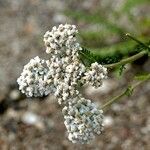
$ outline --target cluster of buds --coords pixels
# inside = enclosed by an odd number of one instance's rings
[[[96,137],[95,136],[94,134],[101,134],[101,133],[103,129],[103,111],[97,108],[96,104],[92,103],[91,101],[79,96],[73,100],[73,103],[69,103],[69,105],[64,107],[62,111],[65,120],[64,123],[67,129],[68,133],[68,139],[74,143],[83,143],[81,144],[87,143]]]
[[[107,78],[107,69],[101,65],[96,62],[94,63],[92,63],[91,66],[87,72],[86,71],[83,78],[84,80],[84,82],[96,88],[100,87],[102,84],[102,80]]]
[[[19,90],[21,90],[21,92],[26,94],[27,97],[42,97],[54,92],[54,87],[51,81],[51,78],[49,74],[49,70],[47,66],[46,65],[45,60],[41,59],[37,56],[29,61],[29,63],[24,66],[23,72],[22,72],[20,77],[17,80],[17,81],[19,85]]]
[[[79,45],[76,38],[76,33],[78,33],[78,30],[77,30],[75,25],[71,25],[67,24],[63,25],[61,23],[58,28],[55,26],[53,27],[51,31],[47,31],[44,36],[44,40],[46,47],[46,53],[50,54],[54,54],[56,55],[61,54],[65,54],[70,55],[72,52],[72,54],[77,51],[79,50]]]
[[[107,77],[107,69],[98,63],[94,63],[88,68],[80,61],[79,56],[79,52],[83,50],[80,45],[77,41],[76,35],[78,32],[75,25],[71,25],[67,24],[63,25],[62,24],[57,28],[53,26],[52,31],[47,31],[44,36],[44,40],[46,48],[46,53],[50,54],[50,60],[41,60],[38,56],[33,59],[25,66],[21,75],[17,81],[19,85],[19,89],[29,97],[34,97],[47,95],[50,93],[54,93],[54,94],[58,100],[58,103],[64,105],[63,111],[65,122],[64,122],[68,132],[68,138],[74,143],[87,143],[95,137],[95,134],[100,134],[103,128],[103,124],[102,123],[103,119],[102,110],[99,110],[96,105],[89,100],[86,99],[80,94],[79,89],[80,85],[89,84],[97,88],[102,85],[102,80]]]
[[[53,82],[54,87],[56,88],[56,92],[54,94],[57,98],[59,104],[65,103],[69,103],[68,102],[69,99],[74,97],[79,94],[78,88],[77,88],[81,78],[86,70],[86,67],[81,63],[80,62],[77,58],[72,61],[69,57],[59,58],[61,59],[56,58],[51,58],[51,61],[47,61],[47,64],[50,69],[51,75]]]

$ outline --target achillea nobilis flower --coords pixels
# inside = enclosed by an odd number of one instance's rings
[[[96,105],[89,100],[83,98],[79,91],[79,85],[89,84],[97,88],[102,85],[102,80],[107,78],[107,68],[104,67],[96,62],[92,64],[88,68],[83,64],[79,58],[79,52],[82,51],[82,48],[78,42],[76,36],[78,32],[75,25],[71,25],[67,24],[63,25],[61,24],[58,28],[53,26],[52,31],[47,31],[44,36],[44,40],[46,48],[46,53],[51,56],[49,60],[44,60],[39,58],[38,56],[30,60],[30,62],[26,65],[24,67],[23,71],[17,81],[19,85],[21,92],[25,94],[29,97],[41,97],[48,94],[52,93],[57,97],[58,103],[64,105],[63,111],[65,122],[64,122],[68,132],[68,138],[74,143],[87,143],[95,137],[95,134],[100,134],[103,129],[102,119],[103,120],[102,110],[99,110]]]

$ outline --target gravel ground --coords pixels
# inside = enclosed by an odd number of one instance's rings
[[[58,25],[60,23],[76,23],[62,13],[65,9],[72,8],[89,9],[94,10],[97,6],[97,0],[92,2],[88,0],[81,2],[81,0],[77,3],[76,1],[55,0],[0,0],[0,84],[1,82],[0,91],[0,150],[49,150],[97,150],[101,149],[106,150],[150,150],[150,103],[149,99],[150,95],[150,82],[148,82],[136,89],[135,93],[131,97],[122,99],[119,103],[113,105],[110,109],[105,112],[105,130],[103,134],[99,136],[89,145],[81,145],[73,144],[67,140],[67,136],[61,112],[61,108],[56,102],[55,98],[51,95],[42,99],[28,99],[18,91],[18,88],[16,84],[16,80],[20,74],[24,65],[32,58],[38,55],[41,57],[46,58],[44,53],[45,49],[43,42],[43,34],[54,25]],[[126,71],[123,80],[118,81],[112,74],[109,80],[105,81],[103,86],[100,89],[96,90],[90,87],[85,88],[84,92],[87,97],[102,105],[109,96],[115,93],[116,94],[124,87],[126,83],[130,81],[134,74],[140,70],[148,70],[150,63],[148,60],[143,66],[136,66],[134,70],[129,67]],[[81,29],[85,27],[82,23],[78,23]],[[146,8],[143,5],[142,8]]]

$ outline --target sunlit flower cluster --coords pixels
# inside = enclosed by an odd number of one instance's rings
[[[46,66],[46,65],[45,61],[37,56],[37,57],[34,58],[30,60],[30,62],[26,65],[24,67],[23,72],[22,72],[20,77],[17,80],[17,81],[19,85],[19,89],[20,89],[22,93],[25,93],[27,97],[40,97],[45,96],[54,91],[54,88],[52,84],[50,75],[49,74],[49,70]]]
[[[107,77],[107,69],[101,65],[96,62],[90,65],[90,67],[86,67],[79,58],[80,54],[79,52],[83,50],[80,45],[77,41],[76,35],[78,32],[75,25],[71,25],[67,24],[63,25],[61,24],[58,28],[53,26],[52,31],[47,31],[44,36],[44,40],[46,48],[46,52],[50,58],[49,60],[44,60],[39,58],[38,56],[33,59],[25,66],[21,75],[17,81],[19,85],[19,89],[29,97],[34,97],[47,95],[52,92],[56,97],[59,104],[66,105],[63,109],[64,116],[65,122],[64,122],[68,132],[68,138],[74,143],[84,143],[88,142],[94,138],[96,134],[100,134],[103,128],[102,121],[103,119],[102,110],[99,110],[96,105],[89,100],[83,98],[79,91],[80,87],[85,84],[89,84],[97,88],[102,85],[102,80]]]
[[[61,23],[58,28],[55,26],[53,27],[51,31],[47,31],[44,36],[44,40],[46,47],[46,52],[52,54],[57,54],[55,55],[61,54],[65,54],[70,55],[72,52],[72,54],[79,50],[79,45],[76,38],[76,33],[78,33],[78,30],[77,30],[75,25],[71,25],[67,24],[63,25]]]
[[[69,100],[69,99],[74,97],[79,94],[78,87],[78,85],[82,76],[86,69],[84,65],[82,63],[81,64],[77,58],[76,57],[76,61],[75,58],[73,62],[70,58],[71,57],[65,57],[60,59],[56,58],[55,59],[51,58],[51,62],[49,61],[47,61],[47,64],[51,71],[50,70],[52,78],[54,87],[56,88],[56,90],[54,94],[56,96],[59,103],[59,104],[64,103]]]
[[[91,101],[79,96],[80,97],[76,97],[74,103],[70,103],[69,106],[65,106],[62,111],[64,115],[64,119],[65,119],[64,123],[66,127],[68,132],[68,139],[74,143],[81,143],[83,144],[88,142],[95,138],[95,134],[99,134],[102,132],[103,128],[103,111],[97,108],[96,104],[92,103]]]
[[[94,63],[92,63],[90,68],[88,68],[90,69],[86,71],[84,75],[85,75],[83,78],[85,83],[89,84],[95,87],[96,88],[100,87],[102,84],[102,80],[107,78],[107,69],[101,65],[96,62]]]

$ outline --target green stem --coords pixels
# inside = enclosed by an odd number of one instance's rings
[[[143,51],[139,52],[139,53],[127,58],[123,59],[119,62],[111,64],[104,65],[104,67],[108,68],[112,68],[123,65],[129,63],[130,63],[142,57],[148,53],[147,51]]]
[[[146,51],[143,51],[139,52],[139,53],[127,58],[122,60],[119,62],[111,64],[105,65],[104,66],[108,68],[112,68],[116,67],[120,65],[124,65],[128,63],[130,63],[142,57],[146,54],[148,54],[148,51],[144,50]],[[126,35],[126,36],[133,40],[144,47],[150,51],[150,47],[137,39],[129,34],[128,32]]]
[[[150,74],[146,77],[148,78],[143,79],[145,80],[140,81],[134,85],[130,86],[129,85],[127,89],[126,89],[120,94],[111,99],[102,106],[102,109],[104,109],[109,106],[113,104],[115,102],[121,99],[122,97],[131,95],[132,91],[138,86],[142,84],[144,82],[149,80],[150,78]]]
[[[126,35],[126,36],[133,40],[147,49],[149,49],[150,51],[150,47],[137,39],[129,34],[128,32]]]

